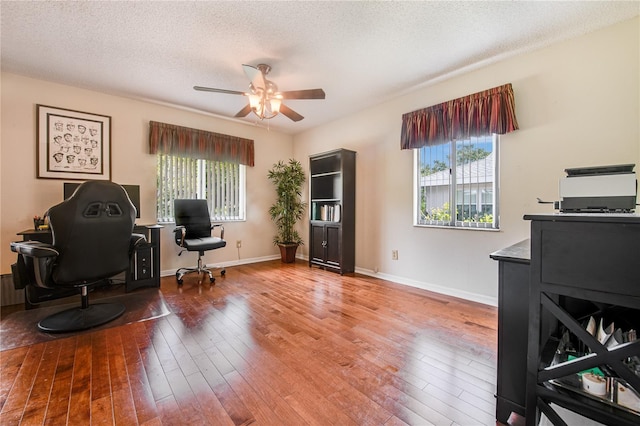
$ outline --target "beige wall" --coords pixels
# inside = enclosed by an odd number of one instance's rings
[[[256,167],[248,169],[248,221],[225,225],[230,247],[206,256],[207,263],[233,263],[239,259],[234,241],[242,239],[241,259],[259,260],[277,254],[271,243],[273,228],[265,211],[274,197],[265,175],[272,163],[293,155],[307,167],[309,155],[341,147],[357,151],[356,230],[356,270],[407,284],[494,304],[497,300],[497,263],[489,259],[489,253],[529,237],[529,224],[521,219],[525,213],[551,212],[551,207],[536,204],[536,197],[555,201],[558,196],[558,181],[566,167],[640,162],[639,18],[603,30],[430,85],[406,95],[293,137],[214,117],[2,73],[0,165],[1,190],[0,230],[1,273],[9,273],[14,257],[7,246],[18,231],[31,227],[31,217],[62,199],[62,181],[35,179],[35,107],[36,103],[109,115],[113,121],[113,179],[122,183],[141,184],[143,222],[154,222],[155,159],[146,153],[148,120],[155,120],[256,139]],[[520,130],[501,137],[501,228],[499,232],[422,228],[412,227],[412,152],[399,150],[401,114],[509,82],[513,84]],[[178,258],[168,227],[163,234],[162,270],[168,273],[185,264],[193,264],[193,258]],[[391,249],[399,250],[399,260],[391,261]],[[308,242],[306,223],[300,228]],[[309,248],[303,245],[301,252],[306,256]]]
[[[35,214],[42,215],[48,207],[62,201],[63,180],[36,179],[36,104],[40,104],[112,116],[112,181],[125,184],[139,184],[141,188],[141,217],[137,223],[155,223],[156,165],[155,156],[147,153],[148,135],[148,122],[152,120],[255,139],[255,167],[247,167],[247,221],[225,223],[225,236],[231,243],[224,249],[207,253],[204,259],[209,264],[225,263],[261,259],[279,255],[272,243],[272,236],[276,232],[267,215],[268,207],[275,198],[275,192],[266,177],[267,171],[275,161],[292,157],[292,137],[262,128],[189,111],[105,94],[28,78],[12,74],[2,73],[2,122],[0,152],[1,201],[0,230],[1,274],[10,273],[10,265],[16,260],[9,248],[9,242],[16,239],[16,232],[33,227],[32,218]],[[173,225],[168,223],[161,235],[161,269],[168,273],[181,266],[194,265],[198,255],[192,254],[177,257],[178,249],[172,239]],[[234,243],[238,239],[243,241],[242,250],[237,250]]]
[[[558,182],[567,167],[629,163],[640,164],[639,111],[639,22],[637,18],[592,34],[526,54],[438,83],[297,136],[294,145],[296,158],[302,159],[311,154],[341,147],[357,151],[356,265],[360,272],[374,273],[393,280],[489,303],[497,303],[497,264],[488,257],[491,252],[529,237],[529,223],[522,220],[524,213],[545,213],[554,211],[549,206],[536,204],[536,197],[548,200],[558,200]],[[513,84],[520,130],[501,137],[500,232],[424,228],[412,227],[412,180],[413,152],[400,150],[401,114],[509,82]],[[399,250],[399,260],[391,260],[391,249]]]

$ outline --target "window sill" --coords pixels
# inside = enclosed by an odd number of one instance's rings
[[[246,219],[226,219],[224,220],[211,220],[212,223],[231,223],[242,222],[246,222]],[[162,221],[158,220],[156,224],[162,225],[175,224],[175,220],[166,221]]]
[[[417,228],[432,228],[445,229],[456,230],[475,231],[498,232],[502,230],[499,228],[493,228],[471,227],[450,226],[448,225],[437,225],[417,224],[412,225]]]

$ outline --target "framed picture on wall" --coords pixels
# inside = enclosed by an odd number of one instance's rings
[[[37,104],[37,177],[49,179],[111,180],[111,116],[101,115]]]

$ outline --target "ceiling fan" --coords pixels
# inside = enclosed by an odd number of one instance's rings
[[[261,119],[271,119],[280,113],[284,115],[295,122],[302,120],[304,117],[282,103],[283,99],[325,99],[325,92],[321,89],[311,89],[279,92],[276,84],[266,78],[271,69],[270,65],[264,64],[260,64],[256,67],[242,64],[243,70],[250,81],[249,92],[245,92],[230,90],[213,88],[198,86],[194,86],[195,90],[230,94],[243,95],[249,97],[249,104],[238,112],[234,117],[246,117],[251,111]]]

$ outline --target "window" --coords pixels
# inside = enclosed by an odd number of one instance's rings
[[[472,137],[466,140],[452,141],[448,143],[428,146],[415,149],[416,167],[416,225],[448,226],[470,228],[498,228],[497,198],[498,194],[498,163],[497,159],[498,135],[482,137]]]
[[[165,154],[157,154],[157,186],[158,190],[157,207],[158,222],[174,222],[173,200],[177,198],[194,198],[207,199],[212,220],[221,221],[245,220],[245,166],[234,162],[223,162],[185,157]]]

